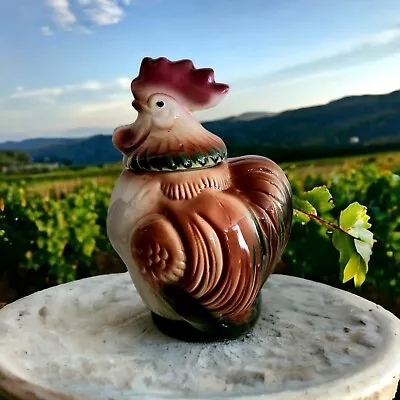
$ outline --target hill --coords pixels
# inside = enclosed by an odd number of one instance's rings
[[[232,121],[230,122],[237,121],[250,121],[265,117],[270,117],[278,114],[276,113],[262,112],[247,112],[249,113],[244,113],[237,116],[232,116],[218,121]]]
[[[27,150],[27,152],[36,163],[40,161],[53,162],[57,161],[62,163],[83,164],[103,164],[118,161],[121,157],[120,153],[114,148],[111,142],[111,135],[96,135],[88,138],[72,139],[68,143],[59,144],[55,143],[44,147],[35,148]]]
[[[400,147],[400,90],[384,95],[375,95],[353,96],[336,100],[324,105],[286,111],[273,116],[266,116],[249,121],[228,119],[209,122],[204,124],[206,128],[222,137],[227,144],[231,154],[251,153],[254,148],[261,154],[273,154],[275,159],[293,159],[334,155],[340,152],[359,153],[396,147]]]
[[[7,141],[0,144],[0,150],[23,150],[30,151],[34,149],[38,149],[53,146],[57,146],[57,145],[61,146],[76,142],[79,142],[82,138],[75,139],[63,138],[35,138],[31,139],[27,139],[19,142],[15,141]]]
[[[346,97],[323,105],[287,111],[278,114],[264,113],[248,113],[215,121],[203,122],[205,128],[223,138],[227,145],[230,155],[255,153],[269,155],[278,161],[285,159],[302,159],[310,157],[324,157],[348,153],[360,153],[378,150],[392,149],[400,146],[400,90],[384,95],[370,95]],[[31,139],[20,142],[7,142],[0,144],[0,149],[24,150],[35,162],[50,161],[58,161],[79,164],[100,164],[118,161],[122,156],[112,147],[110,135],[97,135],[88,138],[58,139]]]

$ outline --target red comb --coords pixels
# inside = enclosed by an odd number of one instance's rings
[[[131,89],[135,99],[145,101],[153,94],[157,93],[161,93],[169,95],[193,111],[212,107],[220,102],[229,89],[228,85],[220,83],[215,83],[213,70],[208,68],[196,69],[191,60],[182,60],[173,62],[163,57],[155,59],[147,57],[142,61],[138,77],[133,80],[131,84]]]

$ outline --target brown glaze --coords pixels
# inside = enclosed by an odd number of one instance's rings
[[[221,317],[227,317],[235,321],[245,318],[261,287],[279,260],[290,233],[292,213],[290,187],[284,174],[275,163],[262,157],[233,158],[217,167],[182,174],[178,172],[155,176],[160,181],[162,193],[156,212],[141,219],[133,230],[132,243],[132,253],[144,277],[155,290],[164,284],[177,284],[205,307]],[[262,234],[257,229],[257,224]]]
[[[163,58],[152,60],[147,58],[142,61],[139,76],[132,81],[133,105],[138,112],[138,118],[133,124],[116,129],[113,136],[114,145],[124,154],[125,171],[121,176],[113,193],[107,224],[110,241],[126,264],[141,296],[153,312],[166,320],[185,321],[195,329],[221,337],[236,337],[252,326],[259,312],[257,297],[263,284],[281,258],[290,234],[292,219],[292,197],[290,185],[283,171],[271,160],[258,156],[250,156],[228,159],[224,142],[199,124],[189,110],[210,107],[228,91],[228,85],[215,83],[211,69],[196,70],[190,60],[172,62]],[[238,325],[244,329],[235,330]]]

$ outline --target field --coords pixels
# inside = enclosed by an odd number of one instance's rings
[[[41,289],[63,282],[103,273],[124,271],[124,267],[107,240],[105,225],[108,203],[112,187],[122,167],[118,165],[54,171],[45,174],[27,175],[5,175],[0,177],[0,250],[2,257],[0,272],[0,302],[7,302]],[[332,245],[330,232],[318,225],[311,223],[305,226],[299,223],[294,223],[293,232],[280,271],[325,283],[358,293],[380,303],[400,316],[400,212],[398,204],[400,197],[400,179],[397,173],[400,169],[400,151],[347,158],[323,159],[282,164],[289,177],[295,193],[299,194],[316,186],[325,184],[331,189],[336,207],[324,216],[329,220],[336,221],[340,210],[355,201],[367,206],[376,240],[367,279],[361,289],[356,289],[350,284],[342,284],[339,275],[338,254]]]

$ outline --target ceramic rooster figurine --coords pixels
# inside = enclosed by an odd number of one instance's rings
[[[130,84],[134,99],[132,104],[138,113],[137,120],[132,124],[115,129],[113,136],[114,146],[123,153],[124,170],[118,180],[112,194],[107,222],[108,235],[112,245],[125,263],[140,295],[152,312],[154,322],[163,332],[185,340],[208,340],[237,338],[249,331],[256,321],[259,313],[260,290],[282,255],[290,234],[292,218],[292,197],[290,185],[283,171],[271,160],[258,156],[227,158],[227,150],[223,140],[208,131],[192,116],[191,112],[215,106],[229,90],[226,84],[215,83],[213,69],[196,69],[190,59],[172,62],[165,58],[145,58],[142,62],[139,74]]]

